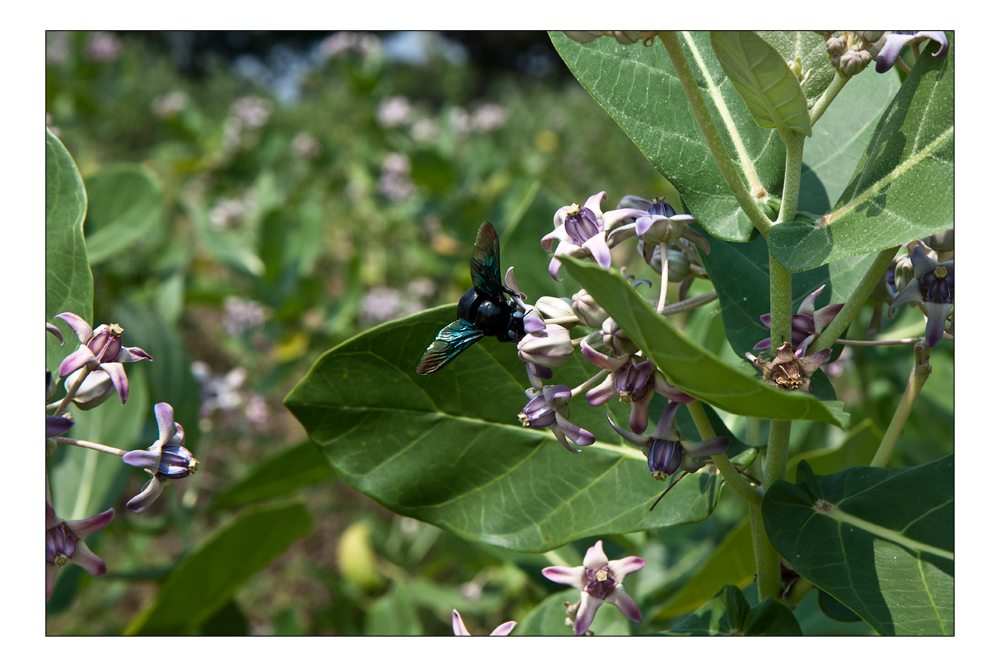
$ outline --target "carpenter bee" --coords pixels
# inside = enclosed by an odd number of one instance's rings
[[[503,342],[519,342],[525,335],[523,318],[525,313],[515,304],[509,301],[506,294],[516,294],[502,284],[500,274],[499,242],[493,226],[485,221],[478,232],[471,264],[472,287],[465,292],[458,303],[456,320],[442,329],[421,357],[415,372],[422,375],[430,374],[444,367],[470,346],[485,336],[494,336]]]

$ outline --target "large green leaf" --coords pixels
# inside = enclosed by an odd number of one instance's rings
[[[728,583],[713,598],[668,632],[660,634],[672,635],[703,636],[801,636],[802,632],[794,615],[788,607],[770,597],[751,609],[740,589]]]
[[[747,241],[755,230],[728,188],[701,133],[667,53],[659,41],[648,48],[639,43],[625,47],[610,39],[598,39],[582,45],[556,31],[550,36],[557,51],[580,82],[624,130],[662,175],[675,185],[692,213],[713,236],[734,241]],[[778,196],[782,188],[785,150],[777,132],[759,127],[717,60],[711,46],[709,34],[704,32],[680,32],[678,36],[695,75],[699,88],[731,158],[753,191],[759,184],[769,195]]]
[[[162,187],[156,175],[143,165],[121,164],[107,167],[88,179],[89,207],[85,230],[89,258],[92,265],[101,262],[131,247],[154,228],[162,219],[163,198]]]
[[[83,232],[83,222],[87,206],[86,192],[74,161],[60,141],[46,128],[46,210],[45,228],[46,250],[46,294],[45,311],[46,321],[58,325],[66,341],[62,348],[54,337],[46,335],[46,367],[54,373],[63,358],[75,350],[79,343],[74,332],[61,320],[52,320],[55,315],[64,312],[74,312],[90,324],[92,316],[93,284]]]
[[[691,395],[730,413],[762,418],[788,420],[804,419],[824,422],[839,426],[846,426],[845,415],[836,403],[823,403],[813,396],[799,392],[786,392],[770,386],[761,381],[730,366],[684,336],[664,318],[658,315],[650,304],[639,296],[635,289],[617,273],[567,257],[563,266],[581,284],[628,335],[649,357],[674,385]]]
[[[227,509],[274,498],[293,492],[303,487],[331,477],[334,473],[326,459],[312,442],[306,441],[298,445],[284,450],[260,463],[250,473],[227,488],[212,500],[211,511]]]
[[[573,636],[573,628],[567,624],[566,603],[573,604],[580,601],[581,592],[575,589],[568,589],[549,596],[535,607],[520,621],[513,631],[511,635],[526,636]],[[601,604],[597,611],[589,629],[596,636],[629,636],[634,626],[613,604]]]
[[[821,215],[830,210],[831,200],[846,188],[885,110],[901,87],[897,77],[880,75],[870,67],[861,74],[854,76],[833,101],[814,128],[812,137],[805,142],[803,156],[803,169],[800,188],[799,209]],[[825,47],[818,35],[824,58],[821,71],[834,76]],[[807,81],[817,78],[814,72]]]
[[[779,52],[760,36],[750,31],[711,31],[711,44],[722,68],[743,99],[756,123],[763,128],[776,128],[781,132],[796,131],[807,136],[812,135],[812,130],[806,98],[797,78]]]
[[[832,210],[818,221],[804,215],[772,229],[769,236],[771,251],[779,262],[792,272],[804,271],[830,261],[892,247],[954,226],[954,45],[946,58],[936,58],[926,49],[877,125],[850,181]]]
[[[712,241],[712,252],[708,254],[701,253],[702,261],[718,294],[726,333],[735,353],[742,358],[748,352],[753,352],[753,346],[771,334],[761,321],[760,316],[770,311],[770,288],[769,263],[767,243],[762,236],[749,243],[734,243],[717,240]],[[846,259],[792,276],[793,313],[807,296],[822,285],[827,286],[817,299],[817,308],[831,303],[844,302],[860,282],[875,257],[871,256]]]
[[[374,328],[325,353],[284,401],[343,479],[390,510],[437,525],[465,538],[527,552],[544,552],[579,538],[600,534],[615,534],[703,520],[713,510],[722,482],[717,474],[701,473],[685,476],[652,513],[648,509],[665,487],[651,478],[644,455],[637,448],[625,446],[606,420],[608,407],[621,425],[628,420],[624,403],[591,408],[581,395],[570,402],[570,419],[595,434],[598,442],[577,454],[566,451],[548,429],[523,428],[516,417],[525,405],[526,374],[513,346],[488,337],[462,353],[457,360],[430,376],[417,376],[415,364],[443,324],[454,318],[454,306],[445,306]],[[555,382],[575,387],[596,372],[576,354],[570,362],[556,370]]]
[[[293,502],[248,511],[218,530],[182,561],[162,586],[154,602],[139,615],[125,632],[131,635],[185,634],[200,625],[226,604],[239,587],[311,529],[313,520],[302,502]]]
[[[953,455],[915,468],[889,469],[854,467],[832,475],[815,476],[807,462],[799,462],[795,485],[779,480],[765,494],[762,508],[766,530],[773,545],[792,565],[796,571],[860,616],[882,635],[952,635],[954,631],[954,469]]]
[[[820,35],[812,31],[758,31],[758,35],[766,40],[781,56],[787,63],[794,64],[799,59],[804,77],[800,84],[810,109],[823,94],[836,75],[830,64],[830,57],[827,51],[825,42]]]

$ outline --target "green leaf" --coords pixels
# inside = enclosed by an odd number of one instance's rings
[[[199,239],[215,259],[254,276],[264,276],[265,264],[257,255],[254,250],[258,245],[255,235],[252,231],[244,226],[237,229],[216,229],[209,220],[208,214],[200,204],[189,200],[181,200],[182,207],[189,216]]]
[[[770,285],[768,247],[763,236],[748,243],[736,243],[714,240],[710,254],[699,253],[719,298],[726,335],[735,353],[742,359],[747,352],[755,353],[752,347],[771,334],[761,321],[760,316],[770,311]],[[816,307],[820,308],[830,303],[843,303],[859,283],[873,260],[873,256],[865,261],[864,257],[847,259],[792,276],[792,313],[796,312],[806,297],[821,286],[827,286],[817,298]]]
[[[312,530],[312,518],[302,502],[294,502],[263,508],[251,509],[218,530],[182,561],[162,586],[154,602],[141,613],[124,633],[130,635],[157,635],[184,634],[199,626],[221,609],[238,589],[258,571],[284,552],[298,539]]]
[[[549,430],[521,427],[516,416],[524,407],[527,376],[513,346],[487,337],[464,352],[447,367],[427,377],[415,374],[416,362],[442,326],[455,317],[454,306],[445,306],[376,327],[325,353],[284,401],[344,481],[392,511],[445,528],[461,537],[526,552],[545,552],[579,538],[600,534],[616,534],[703,520],[713,511],[721,485],[721,477],[704,472],[685,476],[652,513],[648,509],[665,487],[651,478],[642,451],[623,444],[604,416],[609,407],[619,424],[627,422],[627,406],[618,402],[592,409],[581,395],[570,401],[569,419],[592,432],[599,441],[577,454],[566,451]],[[573,388],[596,371],[577,356],[558,369],[555,381]]]
[[[691,636],[801,636],[802,632],[794,615],[788,607],[770,597],[752,609],[740,589],[728,583],[708,602],[668,632],[660,634]]]
[[[775,258],[791,272],[801,272],[834,260],[884,249],[954,227],[954,80],[953,51],[945,58],[933,58],[930,49],[926,49],[880,120],[851,179],[833,209],[817,222],[804,215],[772,229],[768,241]]]
[[[557,51],[583,86],[616,121],[662,175],[675,185],[692,213],[712,235],[726,240],[748,241],[755,230],[732,195],[705,142],[665,49],[659,43],[647,48],[639,43],[625,47],[610,39],[598,39],[582,45],[557,32],[551,32],[550,36]],[[785,151],[777,132],[759,127],[716,58],[707,32],[680,32],[678,36],[697,79],[699,88],[731,158],[752,190],[759,186],[772,195],[778,196],[782,190]]]
[[[786,63],[794,63],[799,57],[804,77],[800,84],[810,109],[823,94],[836,75],[830,64],[830,57],[827,51],[825,42],[820,35],[812,31],[760,31],[756,33],[775,49]]]
[[[896,77],[879,75],[870,67],[861,74],[854,76],[835,98],[815,127],[813,135],[804,145],[803,166],[800,189],[799,209],[821,215],[830,210],[831,200],[844,190],[850,181],[855,168],[862,156],[883,113],[898,91],[900,84]],[[835,75],[822,39],[815,35],[821,44],[824,61],[821,71]],[[807,82],[815,77],[811,75]]]
[[[517,636],[574,636],[573,627],[567,624],[566,603],[574,604],[581,600],[581,592],[575,589],[567,589],[549,596],[533,609],[520,621],[511,634]],[[601,604],[597,611],[589,629],[597,636],[629,636],[634,626],[613,604]]]
[[[857,614],[882,635],[950,635],[954,633],[954,481],[953,455],[915,468],[889,469],[854,467],[832,475],[816,476],[805,461],[799,463],[795,485],[779,480],[765,494],[762,508],[766,531],[773,545],[792,565],[795,570]]]
[[[227,488],[214,498],[211,505],[211,511],[229,509],[286,495],[306,486],[329,478],[335,474],[326,459],[312,442],[306,441],[264,460],[247,475]]]
[[[863,619],[823,590],[818,590],[818,605],[820,609],[828,618],[843,623],[850,623],[859,622]]]
[[[416,607],[413,603],[405,587],[394,584],[386,594],[379,598],[372,604],[365,617],[365,636],[418,636],[423,634],[423,629],[420,622]]]
[[[56,514],[64,519],[80,519],[91,516],[117,504],[124,476],[131,469],[117,456],[69,445],[59,445],[62,451],[57,463],[49,470],[53,504]],[[145,420],[153,418],[144,370],[138,363],[126,366],[130,390],[127,402],[123,407],[116,393],[98,407],[85,411],[72,407],[74,425],[65,436],[125,450],[144,449],[153,443],[143,443],[139,440]]]
[[[162,187],[158,178],[153,172],[144,166],[128,164],[107,166],[88,180],[89,206],[85,229],[88,254],[91,264],[100,263],[131,247],[157,226],[162,220],[163,198]]]
[[[87,206],[86,192],[74,161],[60,141],[46,128],[46,217],[45,222],[46,256],[46,290],[45,319],[59,327],[65,339],[64,347],[51,335],[46,336],[46,366],[54,375],[62,359],[75,350],[79,343],[75,333],[61,320],[53,320],[54,316],[63,312],[72,312],[92,324],[93,284],[83,232],[83,223]]]
[[[806,98],[797,78],[779,52],[761,37],[750,31],[711,31],[711,43],[721,66],[742,97],[756,123],[763,128],[777,128],[780,133],[795,131],[811,137],[812,131]]]
[[[235,600],[231,599],[201,625],[199,634],[209,636],[249,636],[249,621]]]
[[[729,413],[762,418],[789,420],[803,419],[826,422],[840,427],[845,414],[838,415],[815,397],[799,392],[784,392],[730,366],[684,336],[664,318],[658,315],[650,304],[639,296],[635,289],[615,272],[571,258],[565,258],[564,265],[570,275],[577,280],[628,335],[649,357],[674,385],[687,393]]]

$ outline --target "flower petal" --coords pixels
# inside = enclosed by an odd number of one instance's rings
[[[594,443],[596,439],[594,435],[585,429],[577,426],[557,412],[556,415],[556,423],[564,434],[576,445],[580,447],[588,446]]]
[[[675,402],[668,402],[663,411],[655,429],[651,435],[652,439],[671,440],[679,439],[675,437],[674,420],[675,414],[679,404]]]
[[[123,462],[132,466],[150,470],[154,475],[160,465],[160,443],[157,441],[155,451],[151,450],[136,450],[130,451],[122,456]]]
[[[831,304],[815,311],[813,318],[814,322],[814,328],[816,333],[822,332],[829,323],[837,316],[844,306],[844,303],[839,303],[835,304]]]
[[[879,52],[876,61],[876,72],[880,73],[884,73],[890,70],[895,63],[903,47],[907,45],[911,39],[911,35],[892,33],[885,37],[885,43]]]
[[[619,428],[612,419],[611,412],[607,412],[607,418],[613,429],[623,438],[632,444],[641,447],[649,443],[649,437],[641,435],[637,435],[624,429]]]
[[[588,198],[584,206],[594,212],[595,216],[601,217],[602,215],[600,204],[606,197],[606,191],[602,191],[595,194]]]
[[[101,370],[107,372],[115,389],[120,397],[123,406],[126,402],[129,392],[129,388],[127,376],[121,363],[114,362],[112,363],[106,363],[101,365]]]
[[[80,541],[76,545],[76,551],[71,560],[71,562],[81,567],[91,575],[96,577],[105,575],[107,571],[107,567],[104,561],[95,555],[84,542]]]
[[[755,350],[760,350],[769,349],[771,345],[771,338],[769,337],[764,339],[755,345],[752,349]]]
[[[153,357],[140,348],[136,347],[122,347],[118,355],[115,360],[117,362],[133,362],[142,360],[153,361]]]
[[[466,627],[458,611],[453,608],[453,616],[452,620],[453,628],[453,632],[455,636],[471,636]]]
[[[494,631],[490,633],[490,636],[508,636],[517,624],[517,623],[513,621],[509,621],[504,623],[497,627]]]
[[[140,493],[128,501],[126,506],[129,511],[136,514],[142,513],[155,501],[162,492],[164,486],[158,477],[154,476],[145,484]]]
[[[47,562],[45,566],[46,584],[46,603],[50,599],[54,590],[57,572],[58,572],[59,566]]]
[[[74,424],[73,420],[62,416],[46,415],[46,438],[58,436],[68,431]]]
[[[654,373],[654,391],[674,402],[687,404],[698,400],[671,385],[658,373]]]
[[[646,565],[646,561],[643,558],[635,556],[631,556],[623,559],[613,561],[609,561],[609,571],[611,575],[616,581],[621,582],[627,575],[637,571]]]
[[[913,279],[899,292],[890,304],[888,311],[890,318],[894,318],[894,312],[897,307],[908,303],[923,302],[923,297],[920,291],[917,279]]]
[[[158,427],[159,439],[163,444],[170,440],[176,433],[175,426],[175,417],[173,408],[169,403],[161,402],[154,405],[154,412]]]
[[[97,364],[97,359],[89,348],[85,345],[80,345],[78,349],[63,359],[58,369],[59,377],[64,377],[89,364]]]
[[[812,317],[815,309],[815,302],[818,295],[822,293],[825,288],[825,285],[821,285],[820,287],[806,297],[800,305],[796,314],[805,315]]]
[[[66,521],[66,526],[78,537],[82,539],[88,535],[103,529],[110,523],[114,516],[114,509],[112,508],[101,513],[85,519]]]
[[[831,355],[831,349],[826,349],[800,359],[798,365],[809,378],[819,367],[828,362]]]
[[[64,320],[74,332],[82,343],[86,343],[93,335],[93,331],[89,324],[80,317],[73,313],[69,312],[65,312],[54,316]]]
[[[634,433],[641,434],[645,431],[648,425],[648,406],[656,392],[647,390],[645,395],[641,399],[633,401],[631,405],[629,420],[629,427]]]
[[[914,276],[918,279],[928,272],[932,272],[937,268],[939,264],[928,256],[920,246],[916,245],[910,257],[914,274]]]
[[[574,634],[578,636],[583,635],[589,627],[593,620],[597,610],[604,601],[597,597],[584,593],[581,596],[581,601],[574,624]]]
[[[63,522],[55,513],[50,503],[46,500],[46,522],[45,527],[46,531],[50,530]]]
[[[620,208],[603,213],[602,218],[605,231],[609,231],[615,228],[624,220],[634,218],[643,217],[648,215],[646,211],[635,208]]]
[[[611,266],[611,253],[603,234],[599,233],[592,237],[585,242],[583,247],[589,250],[591,254],[600,267],[607,269]]]
[[[685,225],[681,234],[682,237],[690,241],[706,254],[710,254],[711,248],[708,240],[702,235]],[[671,219],[674,220],[686,217],[690,217],[692,222],[696,221],[693,216],[679,215]]]
[[[613,398],[617,393],[615,389],[612,376],[605,376],[603,381],[595,387],[589,390],[586,394],[586,398],[589,404],[594,407],[605,404]]]
[[[727,437],[716,437],[700,442],[689,442],[685,441],[682,443],[685,450],[691,457],[701,457],[721,454],[728,449],[729,442]]]
[[[583,561],[583,569],[598,569],[603,567],[609,563],[608,559],[603,549],[603,540],[598,540],[592,547],[588,548]]]
[[[528,334],[543,330],[545,329],[545,323],[540,318],[533,314],[529,314],[523,318],[524,330]]]
[[[548,269],[551,277],[558,282],[562,282],[562,279],[558,277],[558,272],[561,267],[561,261],[557,257],[553,257],[550,262]]]
[[[927,310],[927,320],[925,332],[926,343],[929,347],[933,347],[939,343],[942,339],[947,317],[951,310],[953,304],[947,303],[924,303]]]
[[[620,584],[615,587],[612,593],[607,596],[606,601],[611,603],[618,607],[626,617],[635,622],[641,622],[642,618],[641,612],[636,602],[631,598]]]
[[[45,325],[47,331],[56,337],[59,341],[61,346],[64,344],[64,339],[60,330],[54,325],[50,323],[46,322]]]
[[[585,573],[585,567],[581,566],[575,567],[551,566],[542,569],[542,574],[548,579],[554,582],[574,587],[582,590],[588,583]]]

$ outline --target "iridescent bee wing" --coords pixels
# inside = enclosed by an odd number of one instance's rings
[[[484,336],[483,332],[475,328],[473,324],[463,319],[458,319],[445,327],[440,331],[421,357],[416,370],[417,374],[426,375],[432,373],[444,367],[454,359],[462,352]]]
[[[506,303],[501,276],[498,238],[492,225],[488,221],[483,223],[478,233],[473,256],[471,262],[471,273],[473,285],[476,291],[488,297],[496,303]]]

